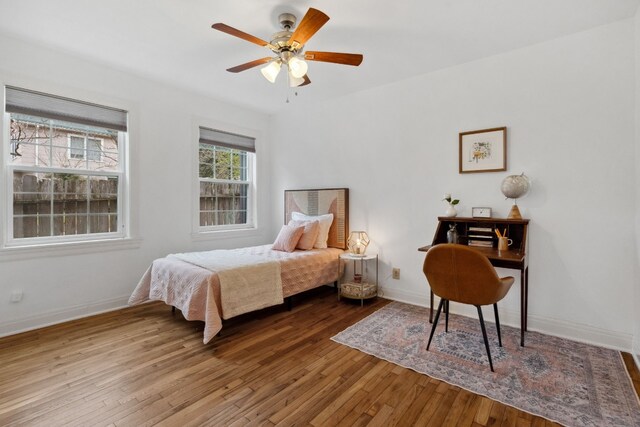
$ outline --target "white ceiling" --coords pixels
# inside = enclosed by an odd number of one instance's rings
[[[326,0],[322,1],[288,0],[0,0],[0,33],[33,41],[140,75],[206,94],[218,99],[272,114],[290,106],[325,100],[562,36],[633,16],[640,0],[410,0],[387,2],[364,0]],[[312,85],[297,89],[299,96],[293,97],[294,90],[288,89],[283,73],[275,84],[268,83],[256,68],[237,74],[227,73],[226,68],[270,55],[270,50],[211,29],[213,23],[222,22],[266,40],[278,29],[277,19],[278,13],[294,11],[300,20],[309,7],[320,9],[332,18],[307,44],[306,49],[311,50],[362,53],[365,59],[360,67],[310,62],[309,73]],[[288,94],[291,104],[284,103]]]

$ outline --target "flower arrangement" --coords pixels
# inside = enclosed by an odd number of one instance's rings
[[[457,210],[456,212],[455,205],[456,205],[460,202],[459,199],[452,199],[451,194],[447,193],[443,195],[445,196],[442,200],[447,202],[448,206],[446,212],[445,211],[445,216],[450,217],[455,217],[457,214]]]
[[[454,206],[458,204],[459,203],[459,199],[454,199],[452,200],[451,194],[447,193],[445,195],[444,193],[444,198],[442,200],[447,202],[450,206]]]

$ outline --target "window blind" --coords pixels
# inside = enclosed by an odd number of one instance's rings
[[[202,143],[226,147],[255,153],[255,139],[250,137],[230,133],[212,129],[201,127],[199,129],[199,142]]]
[[[36,116],[56,120],[67,121],[86,125],[106,128],[121,131],[127,131],[127,111],[48,94],[14,87],[6,86],[6,112]]]

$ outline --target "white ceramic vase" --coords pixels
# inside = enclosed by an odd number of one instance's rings
[[[457,214],[457,212],[454,206],[454,205],[449,204],[446,211],[444,215],[447,217],[455,217]]]

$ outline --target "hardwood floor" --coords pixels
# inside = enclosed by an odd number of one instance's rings
[[[222,335],[207,345],[202,344],[202,322],[187,322],[179,313],[172,315],[169,307],[159,302],[139,306],[0,339],[0,425],[83,426],[150,426],[243,426],[247,425],[380,426],[402,425],[433,426],[550,426],[550,422],[333,342],[330,337],[386,304],[381,298],[360,307],[359,303],[340,302],[329,287],[298,297],[292,311],[277,307],[237,318],[226,324]]]

